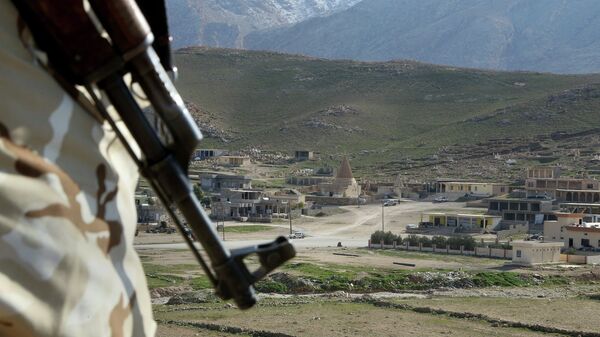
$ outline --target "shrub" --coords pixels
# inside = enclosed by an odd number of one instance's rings
[[[460,249],[460,246],[464,246],[464,250],[474,250],[476,243],[475,239],[470,236],[457,236],[455,237],[451,237],[447,240],[447,244],[450,245],[450,248],[456,250]]]
[[[445,248],[447,244],[447,238],[443,236],[433,236],[431,240],[433,245],[434,243],[437,248]]]
[[[374,244],[378,244],[383,240],[385,245],[391,245],[395,241],[396,241],[401,244],[401,238],[394,234],[390,231],[386,232],[381,231],[377,231],[371,234],[371,242]]]
[[[431,247],[432,245],[432,241],[429,237],[423,236],[419,238],[419,243],[421,243],[423,247]]]
[[[420,237],[416,235],[412,234],[406,238],[405,237],[404,242],[408,242],[409,244],[409,246],[418,246],[418,245],[420,241]]]

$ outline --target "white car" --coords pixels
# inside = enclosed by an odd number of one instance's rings
[[[288,236],[289,239],[301,239],[305,238],[305,234],[302,232],[295,232],[289,235]]]

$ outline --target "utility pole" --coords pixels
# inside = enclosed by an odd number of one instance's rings
[[[292,235],[292,225],[291,208],[291,203],[292,202],[288,201],[288,210],[289,226],[289,234]]]
[[[385,202],[382,201],[382,232],[384,232],[384,208]]]
[[[225,241],[225,217],[224,213],[225,207],[224,209],[224,204],[221,205],[222,224],[222,240]]]

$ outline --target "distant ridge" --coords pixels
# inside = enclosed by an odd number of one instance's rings
[[[309,18],[294,25],[253,32],[244,38],[244,48],[259,50],[274,50],[334,59],[347,59],[371,61],[382,61],[394,59],[411,59],[438,64],[475,68],[486,68],[500,70],[523,70],[562,73],[585,73],[600,72],[600,1],[594,0],[501,0],[364,0],[354,6],[329,16]]]

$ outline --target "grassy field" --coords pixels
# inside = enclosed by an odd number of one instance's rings
[[[520,322],[533,322],[537,324],[556,327],[570,330],[598,332],[600,328],[596,319],[590,319],[597,316],[600,311],[600,301],[579,298],[557,299],[549,299],[541,298],[537,299],[491,298],[472,297],[466,298],[447,298],[441,297],[439,298],[412,300],[395,300],[395,302],[421,307],[427,307],[456,312],[462,312],[482,314],[497,319]]]
[[[226,226],[225,231],[231,233],[252,233],[266,231],[273,229],[273,226],[257,225],[241,225],[239,226]]]
[[[525,329],[495,326],[485,321],[455,318],[443,315],[424,314],[411,311],[376,307],[367,303],[355,303],[333,299],[323,300],[291,299],[287,300],[264,300],[255,308],[244,312],[217,304],[206,303],[199,307],[159,306],[155,308],[156,318],[167,326],[184,327],[190,331],[203,332],[207,330],[197,326],[209,326],[213,329],[237,328],[255,332],[259,331],[282,334],[281,336],[436,336],[440,335],[477,337],[486,336],[558,336]],[[262,336],[256,332],[248,335]]]
[[[559,268],[507,271],[497,271],[504,263],[500,260],[470,257],[427,254],[414,252],[398,252],[390,259],[389,252],[382,253],[361,249],[333,250],[303,251],[295,262],[287,264],[266,280],[256,285],[260,299],[257,306],[247,311],[238,310],[234,305],[218,300],[199,268],[187,260],[182,260],[186,252],[177,250],[159,252],[145,251],[140,253],[151,288],[178,287],[180,296],[170,304],[158,304],[154,306],[155,316],[159,323],[158,337],[191,336],[365,336],[506,336],[600,336],[595,317],[600,309],[600,285],[592,267],[586,267],[566,271]],[[399,269],[381,261],[427,261],[431,259],[458,259],[438,262],[440,266],[449,262],[458,267],[450,268],[419,268]],[[333,252],[354,255],[341,257],[345,263],[322,259]],[[252,268],[256,267],[256,258],[250,260]],[[163,293],[169,289],[160,290],[156,289],[152,292]]]
[[[178,87],[186,100],[196,104],[209,113],[211,123],[231,133],[230,142],[226,144],[210,138],[203,145],[237,149],[252,145],[266,149],[290,151],[299,148],[318,150],[326,162],[329,154],[347,153],[361,158],[351,163],[356,167],[401,160],[407,156],[419,156],[435,152],[448,144],[470,144],[494,138],[530,136],[558,131],[585,130],[600,126],[596,113],[600,104],[599,75],[583,75],[577,76],[519,72],[499,72],[438,66],[404,61],[381,63],[325,60],[265,52],[194,48],[179,51],[176,55],[180,76]],[[588,85],[584,90],[575,89]]]

